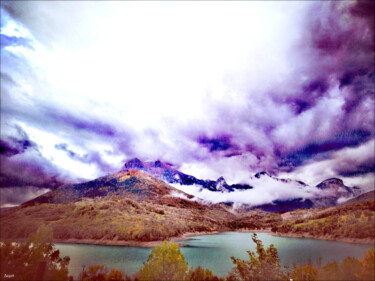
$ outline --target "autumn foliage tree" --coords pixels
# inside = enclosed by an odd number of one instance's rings
[[[329,262],[322,266],[319,261],[317,267],[313,266],[310,261],[308,265],[294,265],[291,271],[287,271],[285,274],[287,280],[291,279],[295,281],[314,281],[323,280],[321,281],[335,280],[336,281],[341,280],[345,281],[350,280],[375,280],[375,271],[374,273],[375,263],[374,248],[371,248],[366,252],[363,260],[358,259],[353,257],[346,257],[340,265],[336,262]]]
[[[191,281],[223,281],[224,279],[225,278],[220,278],[214,275],[211,270],[207,269],[203,269],[203,268],[199,266],[195,269],[191,268],[188,273],[186,279],[186,280]]]
[[[107,276],[108,270],[105,266],[101,265],[92,265],[94,266],[90,266],[83,279],[83,281],[105,281]]]
[[[227,280],[279,280],[283,278],[283,273],[281,267],[277,249],[276,249],[272,243],[266,250],[264,247],[261,240],[258,239],[256,234],[253,232],[252,237],[253,242],[256,244],[256,252],[248,251],[247,252],[249,255],[249,260],[242,260],[231,256],[232,261],[235,266],[230,273]]]
[[[107,275],[106,280],[109,281],[129,281],[132,279],[129,277],[121,271],[116,269],[111,269],[110,273]]]
[[[318,280],[318,269],[314,266],[312,264],[308,264],[306,265],[302,265],[298,266],[294,265],[293,268],[293,269],[289,274],[289,279],[291,279],[295,281],[311,281]]]
[[[355,274],[356,278],[359,280],[375,280],[375,253],[374,248],[370,248],[365,255],[364,260],[360,260],[360,261],[362,265],[361,271],[357,274]]]
[[[186,276],[186,272],[188,268],[188,264],[186,263],[183,255],[180,250],[178,245],[174,243],[168,243],[165,240],[162,244],[154,248],[150,254],[146,263],[144,263],[139,275],[139,280],[184,280]]]
[[[87,281],[130,281],[133,279],[130,277],[122,271],[117,269],[111,268],[110,272],[107,267],[103,265],[93,265],[88,268],[88,270],[83,270],[78,276],[78,280]]]
[[[1,252],[0,259],[1,261],[0,278],[6,280],[38,280],[42,279],[47,280],[66,280],[70,279],[68,275],[68,266],[70,259],[69,257],[60,258],[60,251],[55,249],[52,243],[52,229],[43,225],[38,228],[36,232],[31,234],[26,242],[15,243],[7,242],[1,242]]]

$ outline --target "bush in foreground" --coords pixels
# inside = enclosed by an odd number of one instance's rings
[[[283,279],[283,272],[281,268],[280,261],[278,257],[278,252],[272,243],[266,250],[264,247],[261,240],[258,239],[255,233],[251,236],[253,241],[256,245],[256,252],[248,251],[247,252],[249,255],[249,260],[242,260],[231,256],[232,261],[235,266],[229,274],[228,280],[255,280],[279,280]]]
[[[184,280],[186,276],[186,272],[188,268],[188,264],[186,263],[183,255],[180,250],[178,245],[174,243],[168,243],[164,240],[163,244],[158,246],[153,249],[148,258],[148,260],[143,266],[139,274],[139,280]]]
[[[3,280],[68,280],[73,278],[68,276],[68,271],[67,267],[71,258],[67,257],[62,258],[59,256],[60,252],[53,247],[52,240],[52,229],[43,225],[36,230],[36,232],[30,235],[27,242],[11,243],[13,242],[1,242],[1,253],[0,258],[1,262],[0,273],[0,278]]]

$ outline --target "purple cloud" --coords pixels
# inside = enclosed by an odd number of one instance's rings
[[[282,11],[268,6],[270,22],[262,24],[263,30],[256,35],[249,31],[256,30],[251,21],[235,26],[231,32],[222,38],[216,49],[204,50],[204,44],[195,47],[197,52],[181,45],[170,47],[169,36],[140,43],[136,40],[119,48],[115,43],[110,53],[116,53],[117,57],[108,58],[107,37],[113,26],[91,38],[92,23],[97,19],[89,14],[103,13],[103,25],[112,17],[112,10],[104,4],[84,3],[5,2],[1,4],[2,13],[29,31],[32,36],[25,38],[2,34],[1,111],[2,136],[0,150],[1,158],[14,169],[20,169],[26,165],[24,179],[30,177],[30,182],[23,183],[7,168],[1,179],[8,186],[14,184],[53,187],[63,182],[61,175],[70,174],[52,164],[53,152],[78,163],[97,168],[97,177],[120,169],[119,161],[136,157],[173,163],[177,168],[207,171],[203,178],[231,175],[234,181],[246,179],[247,175],[265,170],[271,174],[292,173],[313,163],[330,163],[329,169],[337,176],[352,177],[371,174],[372,160],[348,161],[340,165],[335,156],[338,152],[358,147],[374,139],[374,59],[374,3],[369,1],[346,2],[333,1],[329,2],[304,2],[299,5],[284,3],[286,9]],[[78,53],[62,71],[65,59],[57,60],[59,67],[53,81],[47,80],[51,72],[38,68],[33,60],[24,56],[23,52],[37,52],[36,41],[55,57],[65,54],[68,61],[70,53]],[[76,72],[76,60],[88,54],[98,38],[102,39],[99,50],[105,49],[107,54],[98,53],[96,71],[84,67]],[[175,63],[190,54],[193,62],[202,50],[203,54],[193,65],[196,71],[184,73],[190,62]],[[32,138],[11,133],[17,123],[24,131],[36,133]],[[66,22],[66,14],[72,11],[85,11],[84,15],[73,13],[71,22]],[[47,133],[51,143],[44,143],[36,131]],[[252,44],[236,40],[235,33],[241,34],[241,41],[247,38]],[[181,39],[191,33],[189,28],[181,31]],[[284,27],[279,38],[271,31]],[[49,144],[50,157],[41,154]],[[136,33],[147,32],[134,23]],[[22,52],[9,51],[12,46],[21,47]],[[241,11],[251,14],[252,7],[248,6]],[[250,49],[259,41],[266,42],[255,49]],[[166,47],[171,54],[159,56]],[[205,70],[204,61],[208,56],[209,67]],[[77,75],[68,80],[69,70]],[[164,67],[176,70],[164,74]],[[92,59],[89,55],[84,62],[84,66]],[[144,53],[136,54],[141,45]],[[126,66],[134,60],[132,69]],[[162,95],[170,90],[174,95]],[[78,6],[86,9],[71,9]],[[195,72],[200,73],[195,81]],[[201,28],[207,28],[203,22]]]
[[[64,176],[62,172],[54,165],[42,156],[36,144],[32,142],[26,132],[18,126],[14,126],[16,137],[8,137],[7,141],[1,140],[0,147],[0,158],[1,162],[0,177],[0,187],[12,187],[33,186],[37,188],[47,188],[52,189],[72,180],[66,175]]]
[[[47,160],[34,151],[30,152],[21,153],[15,156],[9,157],[1,156],[0,186],[3,187],[32,186],[40,188],[48,188],[53,189],[70,181],[69,177],[63,174],[63,172]]]
[[[72,114],[65,112],[64,113],[56,111],[56,109],[47,109],[46,107],[46,112],[52,119],[65,125],[71,126],[73,128],[79,130],[83,130],[91,132],[98,135],[104,135],[102,136],[112,137],[116,135],[117,131],[114,127],[99,120],[86,120],[81,117],[77,117]]]
[[[84,163],[97,165],[102,172],[107,173],[113,172],[118,170],[118,167],[114,167],[103,160],[99,153],[95,151],[88,151],[90,152],[83,155],[81,155],[68,148],[68,145],[65,143],[55,144],[55,148],[59,150],[65,151],[70,158],[77,161]]]
[[[0,155],[4,155],[5,157],[9,157],[18,154],[23,153],[28,149],[32,149],[38,152],[38,146],[35,142],[31,141],[29,137],[24,130],[20,127],[16,125],[14,127],[17,133],[17,137],[10,136],[6,137],[7,141],[3,140],[0,140]]]
[[[198,138],[197,142],[203,146],[209,149],[210,152],[219,151],[226,151],[230,149],[237,149],[237,145],[232,144],[231,140],[231,136],[227,135],[222,135],[211,138],[210,138],[206,136],[202,136]]]
[[[317,159],[315,160],[321,159],[321,160],[330,158],[329,152],[333,152],[342,149],[346,147],[355,147],[359,145],[368,141],[372,136],[371,132],[358,130],[359,131],[344,132],[327,141],[321,142],[311,143],[300,150],[286,155],[279,155],[280,159],[280,167],[288,169],[292,169],[301,165],[306,161],[312,158]]]
[[[305,111],[313,107],[320,98],[326,93],[329,88],[329,85],[326,79],[322,78],[323,79],[317,79],[310,82],[302,86],[301,94],[299,94],[296,96],[288,99],[287,101],[295,112],[296,114],[300,114]]]
[[[368,174],[373,173],[375,172],[375,158],[371,156],[363,161],[360,161],[351,159],[346,161],[340,162],[338,166],[334,169],[340,176],[347,177],[354,177]]]

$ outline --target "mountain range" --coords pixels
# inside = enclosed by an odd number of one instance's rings
[[[339,216],[351,216],[350,223],[356,228],[366,229],[359,236],[370,237],[372,224],[366,223],[373,218],[373,199],[373,193],[357,197],[359,202],[352,199],[349,205],[327,208],[314,208],[319,204],[337,204],[337,198],[351,198],[358,190],[345,186],[340,179],[329,179],[319,184],[316,188],[323,196],[307,199],[293,197],[264,204],[256,205],[241,204],[235,207],[235,202],[228,200],[213,202],[201,199],[199,195],[205,194],[221,196],[229,195],[250,196],[249,192],[262,193],[263,186],[228,185],[222,177],[215,181],[198,179],[180,172],[171,165],[159,161],[143,163],[137,159],[126,163],[119,172],[83,183],[63,185],[17,207],[10,208],[0,212],[1,239],[24,239],[42,224],[50,226],[53,230],[53,236],[56,241],[66,241],[70,243],[83,243],[121,245],[133,245],[132,242],[162,240],[176,237],[188,232],[208,232],[247,229],[266,229],[284,233],[297,231],[302,218],[310,225],[309,216],[314,227],[316,220],[324,220],[323,216]],[[295,189],[311,188],[307,184],[289,179],[279,179],[261,171],[253,177],[255,183],[261,184],[264,180],[281,183],[287,188],[289,183]],[[177,188],[182,186],[185,191],[192,189],[197,185],[201,191],[194,195]],[[340,223],[335,231],[340,232],[345,222]],[[357,232],[343,233],[356,238]],[[307,232],[311,230],[310,226],[301,230]],[[167,184],[167,179],[175,181]]]
[[[314,189],[302,181],[289,179],[278,178],[269,174],[265,171],[260,172],[255,174],[250,180],[258,185],[239,183],[229,185],[223,177],[219,177],[216,181],[208,179],[204,180],[181,172],[174,168],[172,164],[159,161],[142,162],[140,159],[134,158],[124,164],[122,171],[137,170],[142,171],[169,184],[179,189],[183,188],[184,191],[190,194],[194,194],[196,197],[200,197],[200,193],[191,193],[187,187],[192,186],[199,187],[199,192],[205,191],[226,193],[239,192],[256,188],[260,193],[264,179],[269,182],[291,184],[299,188],[315,194],[309,198],[295,197],[276,199],[271,202],[263,204],[248,206],[250,208],[258,208],[271,212],[290,211],[295,209],[317,207],[324,207],[337,205],[341,201],[345,201],[351,198],[355,197],[361,193],[360,188],[356,187],[347,187],[342,180],[337,178],[332,178],[325,180],[317,185],[313,193]],[[237,203],[234,201],[228,201],[223,198],[223,203],[230,204]]]
[[[231,207],[234,206],[249,210],[257,208],[269,212],[284,212],[299,209],[307,209],[315,207],[323,207],[334,206],[351,199],[360,194],[360,188],[346,186],[341,179],[331,178],[319,183],[316,187],[312,187],[301,181],[290,179],[281,179],[271,175],[264,171],[257,173],[250,179],[255,185],[241,183],[229,185],[222,176],[215,181],[209,179],[203,180],[181,172],[174,168],[172,164],[159,161],[143,162],[136,158],[125,163],[120,172],[83,183],[64,185],[24,204],[45,203],[60,203],[73,202],[82,198],[109,197],[116,195],[121,195],[131,199],[142,200],[156,200],[165,195],[183,198],[187,200],[203,203],[221,203]],[[260,193],[264,192],[265,185],[270,185],[278,184],[277,189],[288,188],[297,192],[303,191],[308,197],[297,196],[293,194],[288,197],[283,196],[279,198],[275,195],[273,200],[257,204],[245,203],[252,201],[252,197],[256,197]],[[281,194],[283,190],[275,190]],[[238,196],[241,200],[237,201]]]
[[[202,187],[211,191],[228,192],[232,192],[238,190],[252,189],[253,187],[247,184],[238,184],[228,185],[223,177],[218,178],[216,181],[212,180],[206,180],[198,179],[194,176],[185,174],[173,168],[173,165],[168,163],[164,163],[158,160],[154,162],[146,162],[144,163],[137,158],[135,158],[125,163],[121,171],[127,171],[133,169],[143,171],[167,183],[173,184],[188,185],[198,185]]]

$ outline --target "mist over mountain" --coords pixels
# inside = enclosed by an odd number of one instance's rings
[[[159,160],[155,161],[143,162],[136,158],[125,163],[119,172],[90,181],[77,184],[65,184],[23,204],[30,205],[43,203],[64,204],[75,202],[87,198],[101,198],[107,200],[117,196],[124,197],[141,202],[160,203],[168,197],[193,202],[207,206],[214,204],[224,204],[234,210],[241,208],[250,209],[258,208],[270,212],[282,212],[319,207],[335,206],[358,196],[361,192],[359,188],[345,186],[341,179],[334,178],[328,179],[314,187],[309,186],[303,182],[290,179],[280,179],[270,175],[266,172],[261,172],[248,179],[248,183],[234,184],[229,185],[222,176],[216,180],[203,180],[180,172],[169,163],[164,163]]]
[[[176,188],[186,193],[209,202],[220,203],[227,203],[243,205],[248,205],[252,207],[259,207],[265,210],[272,211],[288,211],[301,208],[321,207],[332,206],[359,195],[362,191],[357,187],[346,187],[341,179],[334,178],[328,179],[322,182],[315,187],[309,186],[303,182],[291,179],[281,179],[271,175],[264,171],[260,172],[249,178],[246,183],[237,183],[229,185],[222,176],[216,180],[204,179],[198,179],[194,176],[185,174],[174,168],[172,164],[168,163],[164,163],[159,160],[147,162],[143,162],[136,157],[124,164],[122,171],[139,170],[147,173],[170,184]]]

